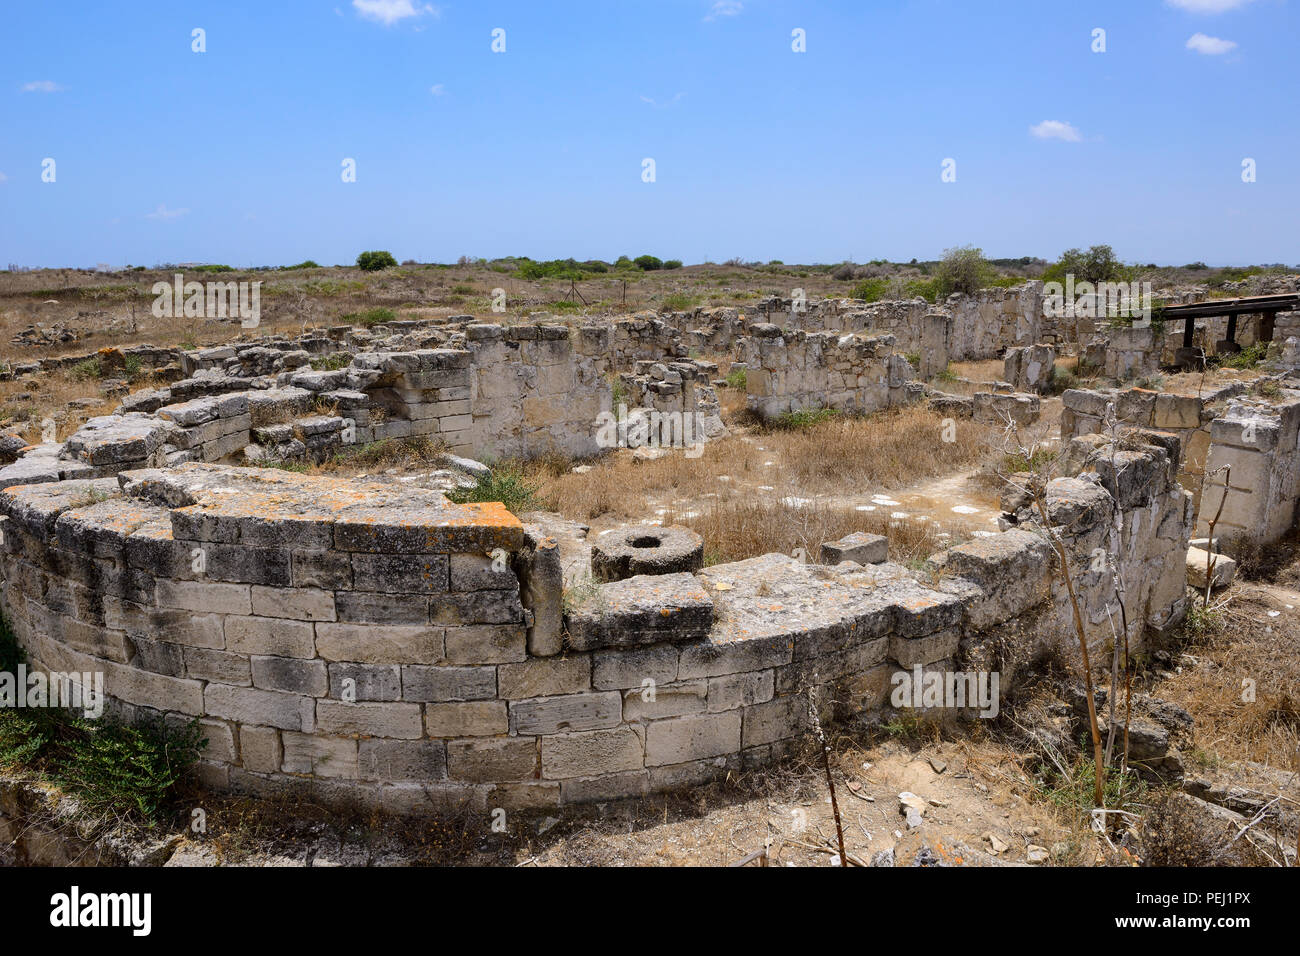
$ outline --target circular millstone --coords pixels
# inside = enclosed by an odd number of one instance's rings
[[[593,545],[591,559],[593,575],[597,580],[608,581],[622,580],[640,574],[656,575],[700,570],[703,563],[702,538],[694,532],[682,527],[657,527],[635,526],[613,531],[600,537],[597,543]]]

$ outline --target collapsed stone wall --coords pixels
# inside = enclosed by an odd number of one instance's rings
[[[1079,654],[1071,601],[1060,571],[1056,547],[1043,535],[1043,513],[1068,555],[1070,574],[1087,640],[1103,648],[1122,634],[1127,620],[1130,650],[1140,652],[1149,633],[1167,631],[1186,615],[1185,561],[1192,520],[1191,498],[1175,480],[1176,459],[1167,443],[1117,447],[1096,435],[1070,441],[1063,457],[1067,477],[1056,478],[1034,493],[1031,475],[1017,476],[1019,480],[1002,497],[1004,533],[979,538],[930,557],[929,566],[939,577],[938,589],[962,598],[964,607],[961,669],[999,669],[1004,689],[1014,684],[1018,670],[1048,655],[1078,664]],[[1093,653],[1092,666],[1103,666],[1109,655]],[[1122,590],[1124,613],[1117,596]]]
[[[1063,395],[1061,430],[1063,441],[1104,431],[1108,408],[1122,425],[1166,433],[1177,438],[1177,459],[1182,482],[1192,496],[1198,518],[1196,532],[1201,535],[1208,533],[1208,523],[1224,505],[1215,535],[1266,544],[1282,539],[1295,523],[1300,480],[1300,391],[1281,387],[1277,400],[1247,400],[1243,383],[1233,383],[1196,395],[1164,394],[1138,388],[1117,391],[1067,390]]]
[[[862,335],[821,332],[782,331],[777,325],[757,323],[750,328],[751,335],[741,343],[746,373],[747,407],[766,420],[804,409],[829,408],[863,414],[921,398],[921,384],[911,383],[915,374],[905,358],[895,350],[892,335]]]
[[[305,787],[322,801],[363,803],[401,812],[496,806],[551,806],[673,789],[778,758],[798,744],[808,727],[812,689],[824,717],[844,717],[886,705],[898,671],[989,664],[1005,668],[1063,642],[1063,595],[1050,573],[1052,554],[1023,502],[1008,502],[1011,529],[935,556],[936,585],[893,563],[814,565],[772,554],[692,573],[641,575],[605,584],[562,612],[557,544],[496,505],[453,505],[434,491],[191,462],[177,468],[126,471],[116,479],[77,480],[9,488],[0,493],[0,598],[19,639],[39,667],[67,674],[103,673],[109,702],[126,718],[197,719],[207,740],[200,775],[212,787],[267,795]],[[1088,554],[1107,542],[1119,506],[1132,624],[1167,624],[1181,607],[1169,584],[1164,551],[1186,550],[1185,495],[1170,482],[1164,448],[1120,452],[1121,468],[1108,470],[1106,451],[1090,448],[1082,464],[1100,480],[1060,479],[1045,489],[1049,518],[1067,538],[1090,629],[1104,634],[1112,585]]]
[[[1209,521],[1219,516],[1214,532],[1217,537],[1242,539],[1262,545],[1280,540],[1295,526],[1300,495],[1300,391],[1284,390],[1282,400],[1274,404],[1235,399],[1224,413],[1211,423],[1211,441],[1205,466],[1206,484],[1197,521],[1197,534],[1209,534]]]

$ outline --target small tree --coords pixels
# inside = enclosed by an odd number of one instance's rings
[[[658,258],[651,255],[642,255],[633,260],[635,265],[643,271],[655,271],[664,268],[664,263]]]
[[[972,296],[994,278],[995,272],[992,266],[984,257],[980,248],[972,246],[948,248],[936,271],[940,295],[946,296],[958,291]]]
[[[1064,282],[1068,275],[1073,275],[1076,281],[1086,281],[1094,284],[1102,282],[1121,280],[1125,269],[1109,245],[1093,245],[1086,251],[1075,248],[1066,250],[1057,262],[1043,272],[1043,279],[1050,281]]]
[[[364,271],[379,271],[391,267],[396,267],[398,263],[389,251],[365,251],[358,256],[356,262],[357,267]]]

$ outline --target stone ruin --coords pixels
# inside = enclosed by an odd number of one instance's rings
[[[1065,392],[1062,428],[1064,474],[1043,487],[1041,503],[1014,489],[1003,497],[1000,531],[933,555],[922,570],[890,563],[885,539],[863,534],[824,544],[817,564],[777,554],[703,568],[699,538],[683,528],[639,528],[603,538],[593,549],[594,582],[567,593],[558,542],[546,528],[491,504],[454,505],[439,491],[257,467],[258,463],[319,460],[350,444],[423,436],[442,442],[463,481],[484,467],[459,456],[599,453],[598,422],[621,400],[642,414],[700,416],[704,441],[722,434],[715,365],[691,356],[696,349],[732,353],[746,373],[746,406],[762,419],[814,407],[866,413],[927,398],[933,408],[1001,424],[1035,422],[1059,346],[1077,339],[1041,315],[1041,287],[1032,283],[944,304],[820,302],[805,312],[709,310],[580,326],[399,322],[198,350],[124,349],[168,384],[129,395],[115,414],[93,419],[62,443],[0,448],[0,598],[34,664],[62,673],[103,673],[110,706],[124,718],[197,719],[209,742],[199,768],[207,787],[263,795],[305,791],[323,802],[366,805],[403,813],[492,806],[537,807],[617,798],[682,787],[780,759],[809,729],[811,696],[827,720],[882,710],[899,672],[1000,671],[1005,693],[1036,659],[1077,654],[1071,609],[1042,516],[1064,547],[1088,637],[1105,644],[1127,620],[1133,650],[1182,620],[1196,494],[1178,478],[1232,463],[1221,529],[1275,529],[1294,516],[1300,392],[1266,404],[1232,391],[1196,398],[1142,392]],[[1001,356],[1007,381],[967,398],[937,394],[924,383],[957,358]],[[1117,615],[1113,575],[1098,550],[1123,563],[1125,614]],[[1110,413],[1137,430],[1121,439],[1106,433]],[[9,374],[40,374],[43,361]],[[904,353],[918,349],[922,375]]]
[[[828,719],[882,708],[898,670],[1002,669],[1006,681],[1024,661],[1052,652],[1069,654],[1068,608],[1033,510],[1020,500],[1006,500],[1008,530],[935,555],[929,576],[886,562],[811,565],[776,554],[703,569],[617,576],[566,609],[556,541],[496,505],[454,505],[436,491],[189,461],[173,468],[128,469],[115,476],[9,487],[0,493],[4,606],[36,666],[62,673],[104,673],[107,701],[125,719],[197,719],[208,741],[199,770],[208,787],[268,796],[304,788],[323,802],[367,805],[404,813],[466,807],[543,806],[637,795],[694,784],[743,767],[760,766],[791,751],[809,726],[809,689],[817,688]],[[1103,637],[1114,624],[1111,575],[1091,569],[1091,550],[1114,545],[1116,509],[1123,529],[1117,542],[1128,563],[1131,639],[1139,647],[1147,626],[1166,627],[1181,611],[1184,572],[1170,556],[1186,554],[1192,509],[1163,446],[1124,451],[1115,470],[1108,449],[1076,439],[1081,478],[1055,479],[1044,492],[1048,517],[1065,538],[1091,633]],[[1005,638],[1014,635],[1015,656],[1003,658]]]

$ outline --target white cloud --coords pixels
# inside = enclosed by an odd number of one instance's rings
[[[352,6],[362,18],[372,20],[390,26],[402,20],[426,15],[439,16],[439,10],[430,4],[418,4],[410,0],[352,0]]]
[[[1068,142],[1079,142],[1082,138],[1080,132],[1069,123],[1055,120],[1046,120],[1029,128],[1033,136],[1043,139],[1058,139]]]
[[[164,204],[160,204],[155,211],[146,215],[146,218],[157,220],[169,220],[177,218],[190,212],[189,208],[175,209],[168,209]]]
[[[1205,55],[1216,56],[1226,54],[1239,46],[1236,42],[1209,36],[1198,32],[1188,39],[1186,48]]]
[[[52,93],[62,91],[63,87],[54,81],[46,80],[35,81],[24,84],[21,88],[23,92],[31,92]]]
[[[1216,14],[1239,8],[1248,4],[1252,0],[1165,0],[1168,5],[1193,13],[1202,14]]]
[[[430,93],[435,96],[441,96],[445,95],[445,85],[440,83],[433,85],[430,89]]]
[[[742,0],[717,0],[713,4],[708,15],[704,18],[705,22],[712,21],[722,17],[730,17],[735,16],[741,13],[743,9],[743,4]]]

